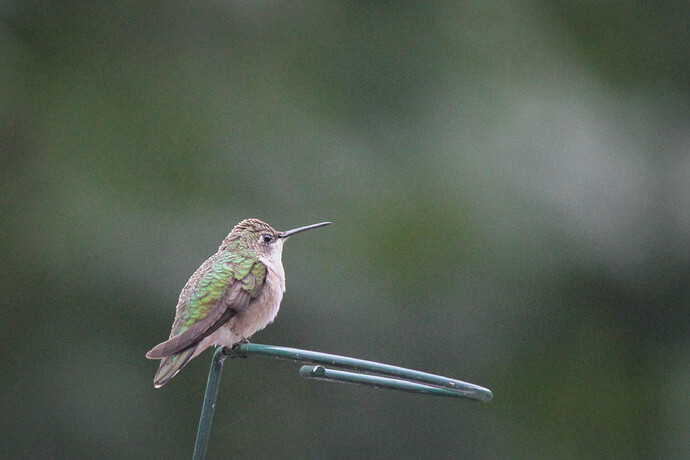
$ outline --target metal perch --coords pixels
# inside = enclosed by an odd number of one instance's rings
[[[469,383],[441,376],[376,362],[306,350],[268,345],[244,343],[230,349],[226,347],[218,347],[213,356],[198,429],[193,459],[200,460],[205,458],[210,436],[210,432],[224,360],[228,357],[247,357],[251,355],[262,355],[281,359],[313,364],[308,366],[302,366],[299,372],[302,377],[366,385],[382,388],[439,396],[468,398],[476,401],[487,402],[492,399],[492,393],[489,389]],[[323,366],[331,366],[357,372],[329,369]]]

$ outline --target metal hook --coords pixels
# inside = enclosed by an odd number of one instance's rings
[[[396,366],[349,357],[299,349],[268,345],[246,343],[239,345],[228,352],[230,356],[246,357],[254,354],[274,357],[280,359],[313,364],[318,366],[303,366],[300,370],[300,375],[307,378],[311,378],[360,384],[405,391],[444,396],[463,397],[483,402],[491,401],[492,397],[491,391],[477,385],[441,376]],[[355,373],[329,369],[324,366],[331,366],[342,369],[361,371]],[[395,378],[384,378],[379,375],[389,376]]]
[[[251,355],[260,355],[311,364],[302,366],[299,372],[302,377],[358,384],[430,395],[468,398],[476,401],[487,402],[492,399],[492,392],[487,388],[442,376],[376,362],[306,350],[262,344],[241,343],[232,348],[220,347],[214,353],[208,379],[197,435],[193,458],[197,460],[205,459],[223,363],[226,357],[240,357],[245,358]],[[358,372],[329,369],[324,366],[331,366]]]

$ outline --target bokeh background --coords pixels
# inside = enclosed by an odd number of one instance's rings
[[[162,390],[151,386],[157,363],[143,358],[146,351],[167,337],[180,289],[240,219],[257,216],[281,230],[330,219],[335,225],[290,239],[284,253],[288,287],[278,320],[252,341],[354,356],[447,375],[491,388],[496,396],[488,405],[299,379],[296,365],[263,358],[226,361],[208,458],[687,458],[690,446],[690,9],[688,2],[508,1],[416,2],[215,1],[211,2],[42,2],[0,1],[0,292],[2,335],[0,456],[8,458],[190,458],[212,352],[199,356]]]

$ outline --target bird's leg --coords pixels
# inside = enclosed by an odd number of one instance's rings
[[[247,338],[243,338],[239,341],[234,343],[231,348],[234,349],[238,347],[243,344],[248,344],[250,343],[248,339]]]
[[[237,352],[237,348],[241,345],[250,343],[248,339],[246,338],[241,338],[243,339],[239,341],[234,343],[231,347],[224,347],[224,353],[230,357],[239,357],[246,358],[247,356],[246,354],[242,354]]]

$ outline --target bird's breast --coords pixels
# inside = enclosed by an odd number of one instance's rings
[[[252,300],[248,306],[234,318],[230,321],[229,325],[235,334],[243,338],[247,338],[251,336],[256,332],[264,328],[274,320],[279,310],[285,288],[285,276],[282,264],[267,264],[267,273],[263,288],[260,294],[256,299]]]

